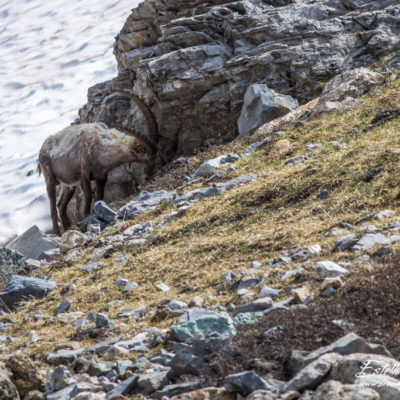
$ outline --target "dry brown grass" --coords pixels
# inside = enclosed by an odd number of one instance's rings
[[[209,303],[225,304],[234,300],[234,292],[226,290],[219,296],[216,290],[221,274],[229,270],[239,273],[246,270],[252,260],[263,261],[276,256],[278,252],[296,245],[308,245],[318,243],[327,247],[322,256],[334,259],[347,259],[347,254],[330,254],[334,239],[324,237],[325,232],[345,221],[352,222],[359,217],[385,208],[398,209],[398,200],[400,173],[400,142],[398,134],[399,120],[393,120],[362,133],[378,111],[397,107],[400,99],[400,80],[380,88],[381,92],[364,97],[361,105],[342,112],[329,114],[307,121],[304,126],[291,127],[286,137],[291,143],[290,149],[283,153],[271,151],[274,142],[249,157],[238,162],[236,171],[230,177],[246,173],[257,174],[257,180],[252,184],[234,189],[223,195],[197,203],[185,214],[171,224],[156,229],[157,239],[150,245],[144,245],[132,251],[120,250],[104,261],[105,265],[100,271],[88,275],[78,269],[88,258],[91,249],[87,250],[82,262],[72,266],[52,270],[52,277],[60,286],[45,299],[27,302],[19,312],[11,314],[19,321],[6,331],[7,335],[19,337],[28,330],[35,330],[42,340],[28,347],[28,351],[39,359],[53,348],[56,343],[68,342],[75,331],[71,327],[60,324],[53,315],[53,310],[63,298],[62,288],[73,281],[77,289],[67,298],[74,301],[70,311],[105,312],[116,321],[118,330],[127,337],[149,325],[165,328],[176,322],[172,319],[154,319],[158,303],[167,296],[188,302],[197,295],[207,298]],[[253,137],[206,150],[195,157],[189,165],[192,170],[200,161],[232,151],[241,153],[249,143],[261,139],[265,134],[265,129],[261,129]],[[117,318],[120,307],[108,307],[108,303],[115,300],[124,300],[124,307],[133,309],[141,305],[149,305],[149,313],[143,318],[122,321]],[[181,185],[180,177],[188,167],[177,166],[147,187],[152,189],[177,187]],[[307,163],[292,167],[283,166],[284,161],[293,155],[306,155],[305,144],[322,142],[323,146]],[[125,223],[124,227],[149,220],[161,220],[172,210],[172,206],[165,205],[160,209],[145,214]],[[139,283],[139,288],[127,295],[113,285],[118,275]],[[269,286],[282,286],[275,272],[262,268],[259,274]],[[41,310],[45,316],[45,322],[35,322],[27,317],[33,310]],[[1,350],[3,354],[22,347],[23,342],[7,343]],[[158,281],[170,285],[171,292],[159,293],[154,286]],[[330,198],[319,202],[315,197],[323,189],[330,189]],[[129,255],[125,263],[115,264],[112,259],[122,254]],[[330,145],[330,141],[337,141],[344,147],[338,150]],[[93,340],[87,340],[81,345],[92,344]],[[306,270],[312,272],[312,266],[305,265]],[[290,288],[296,284],[289,281]]]

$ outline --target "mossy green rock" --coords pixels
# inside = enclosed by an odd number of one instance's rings
[[[191,339],[196,338],[202,338],[214,332],[215,332],[224,337],[229,337],[236,334],[232,319],[227,315],[221,315],[216,313],[202,316],[194,320],[185,321],[178,325],[170,327],[172,330],[177,340],[181,342],[186,342]]]

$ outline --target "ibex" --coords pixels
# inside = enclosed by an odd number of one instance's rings
[[[129,162],[138,162],[154,167],[157,162],[159,150],[151,139],[136,132],[120,126],[116,129],[103,123],[85,123],[76,125],[72,125],[47,138],[40,149],[38,163],[39,172],[43,172],[50,204],[50,211],[54,234],[61,234],[58,224],[56,196],[56,185],[62,182],[63,186],[59,203],[60,220],[65,230],[71,225],[67,215],[67,206],[72,197],[77,185],[81,185],[83,193],[84,216],[88,216],[90,212],[92,197],[91,181],[96,180],[96,200],[103,199],[108,172],[120,165]],[[144,115],[148,128],[149,137],[158,137],[158,124],[153,115],[141,99],[131,92],[120,89],[115,90],[133,99]]]

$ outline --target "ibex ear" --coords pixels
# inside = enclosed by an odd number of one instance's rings
[[[142,145],[136,145],[133,150],[132,152],[135,154],[145,154],[147,151],[146,147]]]

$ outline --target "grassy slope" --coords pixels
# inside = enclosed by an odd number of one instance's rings
[[[321,259],[348,259],[348,254],[330,254],[334,239],[324,236],[325,232],[344,221],[352,222],[361,216],[387,208],[398,210],[397,196],[400,191],[400,141],[398,120],[391,121],[362,133],[377,112],[383,109],[396,109],[400,99],[400,81],[396,80],[364,97],[362,104],[340,113],[332,113],[307,121],[304,126],[290,128],[290,134],[282,138],[290,140],[290,146],[282,152],[277,151],[276,140],[269,146],[238,162],[231,177],[245,173],[257,174],[257,180],[252,184],[234,189],[223,195],[194,204],[188,212],[170,225],[156,229],[157,241],[151,245],[145,245],[132,251],[120,250],[104,261],[106,266],[99,272],[90,276],[78,269],[89,257],[90,249],[86,251],[81,262],[70,267],[60,266],[52,271],[52,278],[59,283],[59,288],[47,298],[26,303],[19,312],[12,314],[18,321],[5,334],[19,338],[27,330],[35,330],[42,340],[29,346],[28,352],[39,359],[53,349],[55,344],[68,342],[75,329],[57,322],[52,311],[64,297],[60,293],[72,280],[76,286],[75,292],[67,297],[73,304],[70,311],[105,312],[117,322],[116,333],[121,333],[127,337],[147,326],[167,327],[175,322],[173,318],[153,317],[157,310],[156,304],[165,297],[174,298],[188,302],[195,296],[209,297],[209,303],[226,304],[234,299],[234,293],[228,290],[218,297],[215,287],[220,281],[221,274],[228,271],[240,272],[246,270],[252,260],[262,261],[276,256],[278,252],[296,245],[308,245],[318,243],[325,246]],[[150,306],[150,313],[141,320],[119,320],[116,316],[121,307],[108,308],[107,303],[114,300],[123,300],[125,307],[132,309],[145,304]],[[305,144],[320,143],[324,146],[306,163],[292,167],[284,166],[284,161],[295,155],[306,155]],[[249,142],[248,139],[211,149],[198,157],[204,159],[233,150],[241,153]],[[133,221],[128,221],[124,227],[151,219],[155,222],[172,211],[172,206],[165,206],[158,210],[142,215]],[[113,285],[118,275],[137,282],[140,287],[129,294],[124,294]],[[283,287],[276,272],[262,267],[259,274],[269,286]],[[153,285],[162,281],[172,287],[169,293],[160,293]],[[36,322],[28,314],[39,309],[45,314],[45,320]],[[316,195],[323,189],[330,189],[331,195],[326,201],[316,200]],[[0,351],[7,353],[21,346],[21,342],[4,344]],[[124,253],[129,256],[123,264],[113,264],[113,258]],[[379,169],[379,173],[368,182],[365,173]],[[343,147],[339,150],[330,145],[330,141],[338,141]],[[305,264],[304,268],[312,274],[313,264]],[[262,128],[251,141],[263,136]],[[106,294],[101,297],[95,296],[100,290]],[[282,269],[292,269],[297,265],[293,264]],[[89,339],[81,344],[94,344]],[[297,286],[289,281],[288,288]],[[283,291],[281,298],[285,298],[288,292]]]

